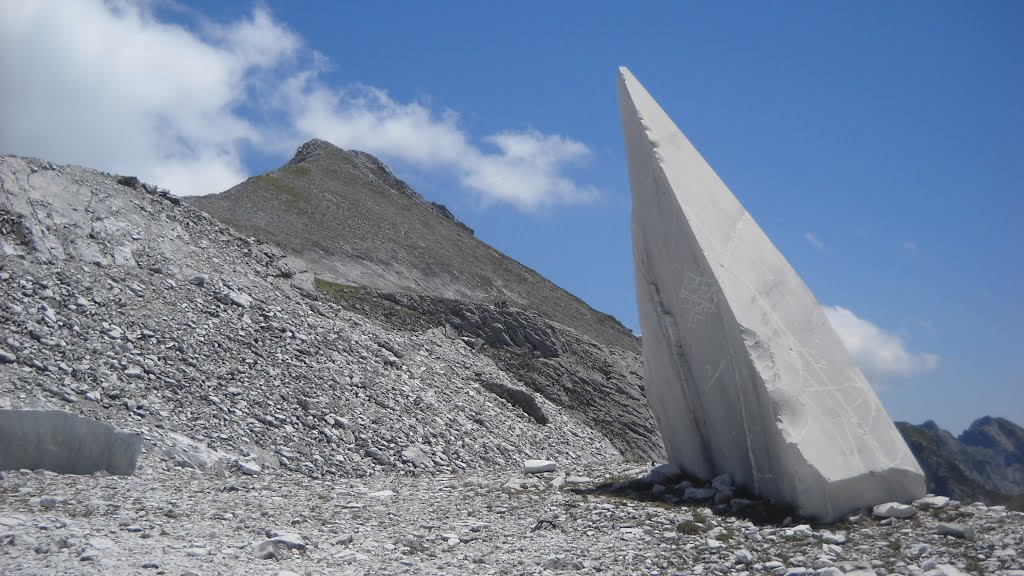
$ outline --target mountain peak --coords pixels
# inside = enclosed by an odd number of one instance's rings
[[[345,150],[325,140],[314,138],[299,146],[294,156],[284,166],[292,166],[306,164],[317,159],[320,163],[335,166],[346,166],[346,169],[354,169],[363,172],[368,179],[381,181],[391,189],[419,200],[423,200],[421,196],[403,181],[396,176],[385,163],[372,154],[355,149]],[[442,215],[455,219],[445,208]]]
[[[335,153],[344,154],[345,150],[325,140],[317,138],[313,138],[298,147],[296,152],[288,164],[299,164],[327,153]]]

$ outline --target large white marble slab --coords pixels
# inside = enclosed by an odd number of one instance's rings
[[[661,429],[670,461],[688,473],[707,479],[727,471],[737,485],[767,498],[795,505],[802,514],[829,522],[857,508],[893,501],[910,501],[925,494],[924,475],[878,398],[834,331],[812,293],[749,214],[672,121],[627,69],[621,68],[617,84],[633,200],[632,218],[635,272],[643,344],[644,376],[649,400]]]

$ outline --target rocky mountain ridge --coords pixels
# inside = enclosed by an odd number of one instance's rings
[[[278,249],[237,234],[198,211],[103,173],[15,157],[0,157],[3,269],[0,273],[3,321],[0,336],[0,409],[55,405],[129,429],[143,429],[173,446],[183,442],[202,453],[227,453],[317,477],[325,475],[363,476],[386,471],[415,474],[443,469],[507,464],[552,451],[615,459],[619,453],[600,435],[525,388],[460,340],[452,340],[437,329],[397,332],[327,301],[310,299],[311,287],[281,269],[286,258]],[[522,392],[542,408],[550,423],[546,427],[488,390],[488,386]]]
[[[639,339],[612,317],[597,311],[533,271],[476,238],[470,230],[441,205],[426,201],[376,158],[364,152],[343,150],[325,141],[315,139],[300,146],[294,157],[279,169],[248,180],[220,194],[188,198],[187,202],[244,234],[278,246],[307,263],[316,275],[337,282],[390,292],[401,292],[493,304],[506,303],[516,308],[536,311],[550,320],[573,329],[605,345],[639,353]]]
[[[986,416],[975,421],[957,438],[931,420],[918,426],[902,422],[896,424],[925,472],[929,491],[967,501],[981,501],[994,504],[1002,504],[1014,509],[1024,510],[1024,428],[1005,419]]]
[[[219,195],[187,198],[188,203],[207,212],[233,228],[280,247],[289,255],[290,273],[315,278],[320,291],[354,312],[371,316],[397,330],[423,330],[434,327],[476,342],[473,349],[486,355],[530,390],[574,413],[604,435],[628,459],[658,461],[665,453],[640,380],[639,340],[617,322],[477,239],[442,206],[426,201],[373,156],[362,152],[342,150],[319,139],[301,145],[292,159],[280,169],[249,180]]]

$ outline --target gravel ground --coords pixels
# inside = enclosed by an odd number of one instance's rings
[[[909,519],[864,516],[832,526],[754,523],[728,513],[729,507],[678,501],[684,488],[650,483],[645,469],[627,469],[621,464],[524,476],[520,470],[499,470],[417,477],[383,475],[319,480],[282,469],[248,477],[231,460],[215,461],[204,470],[175,467],[150,446],[143,455],[136,476],[69,476],[45,472],[11,471],[3,478],[0,512],[0,573],[15,574],[551,574],[565,571],[614,574],[840,574],[957,574],[963,572],[1021,576],[1022,563],[1017,553],[1024,541],[1024,514],[952,501],[932,511],[922,502]],[[936,534],[941,522],[968,527],[967,538]],[[595,490],[615,482],[640,486],[644,492]]]

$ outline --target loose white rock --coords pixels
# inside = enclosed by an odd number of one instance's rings
[[[899,518],[904,519],[912,517],[917,514],[917,509],[912,506],[895,502],[889,502],[874,506],[872,513],[874,516],[882,518]]]
[[[253,476],[257,476],[262,474],[262,468],[257,464],[253,462],[239,461],[238,463],[238,467],[241,472],[246,475]]]
[[[913,505],[919,508],[926,509],[935,509],[944,507],[951,500],[945,496],[929,496],[914,501]]]
[[[523,467],[525,473],[530,474],[549,472],[554,472],[557,468],[557,462],[546,460],[525,460]]]

